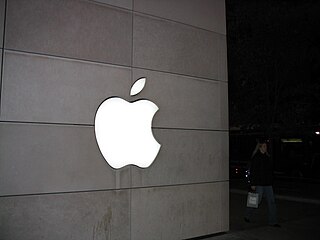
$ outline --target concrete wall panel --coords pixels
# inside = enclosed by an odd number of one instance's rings
[[[5,0],[0,0],[0,48],[4,47],[3,46],[3,36],[4,26],[5,4]]]
[[[225,137],[222,137],[221,141],[221,145],[222,149],[221,150],[222,154],[221,158],[221,179],[229,179],[229,136]]]
[[[0,79],[1,86],[0,87],[0,121],[1,119],[1,105],[2,99],[1,94],[2,96],[2,79]],[[1,56],[0,63],[0,67],[2,64],[2,57],[3,51],[4,50],[0,49],[0,58]],[[2,78],[2,72],[0,72],[1,75],[0,75]]]
[[[221,217],[221,232],[225,232],[229,231],[229,192],[229,182],[227,181],[221,183],[221,210],[222,208]]]
[[[6,52],[4,62],[3,92],[2,101],[2,110],[1,119],[15,121],[47,122],[62,123],[93,124],[96,111],[101,102],[108,97],[116,95],[124,97],[129,95],[131,84],[131,70],[128,68],[70,60],[28,54],[24,54],[12,52]]]
[[[138,67],[169,72],[213,79],[218,79],[219,67],[219,40],[219,34],[214,33],[169,21],[138,14],[134,14],[133,49],[133,66]]]
[[[123,240],[130,239],[130,218],[128,213],[130,208],[129,197],[129,190],[123,191],[91,192],[81,193],[28,196],[10,197],[0,198],[0,239],[29,240],[41,239],[52,240],[62,239],[75,240],[85,240],[92,239],[96,240],[115,239],[119,239]]]
[[[23,0],[10,0],[8,5],[6,39],[5,48],[60,56],[124,65],[131,65],[131,57],[132,17],[130,12],[87,1],[66,0],[31,0],[27,1]]]
[[[220,45],[219,52],[219,60],[220,64],[219,69],[219,75],[218,79],[222,80],[223,81],[228,81],[228,77],[227,62],[227,39],[226,35],[220,35],[219,42],[220,40],[219,47]]]
[[[229,128],[229,122],[228,103],[228,83],[224,82],[220,82],[220,112],[221,120],[220,118],[221,124],[221,128],[225,130],[228,130]]]
[[[93,1],[102,3],[115,6],[128,9],[131,10],[132,10],[133,0],[93,0]]]
[[[140,12],[149,14],[195,26],[201,28],[223,34],[226,34],[226,27],[225,4],[225,0],[186,0],[182,1],[178,0],[134,0],[134,10]]]
[[[150,71],[138,69],[134,69],[133,72],[134,80],[144,76],[148,79],[145,87],[141,93],[135,98],[146,98],[154,102],[159,107],[159,111],[155,115],[153,123],[153,127],[198,129],[209,129],[216,130],[222,128],[221,120],[220,89],[221,82],[208,80],[202,80],[195,78],[178,75],[162,73],[154,71]]]
[[[1,161],[0,176],[0,195],[10,195],[44,193],[109,189],[114,189],[122,187],[129,187],[130,181],[130,171],[128,167],[117,171],[113,170],[105,161],[101,155],[95,140],[94,131],[93,127],[50,125],[22,124],[0,123],[0,157]]]
[[[222,210],[222,206],[227,207],[222,201],[226,199],[221,199],[221,185],[224,183],[210,183],[206,184],[186,185],[155,188],[132,189],[132,198],[131,209],[132,213],[131,220],[131,227],[132,231],[131,240],[146,239],[164,239],[168,240],[183,239],[206,235],[221,231]]]
[[[227,170],[221,168],[226,166],[224,162],[229,160],[224,158],[228,153],[223,151],[229,150],[222,144],[228,141],[228,132],[203,131],[199,132],[195,131],[157,129],[153,129],[154,135],[158,142],[162,145],[158,156],[152,165],[148,169],[132,168],[132,187],[139,187],[169,185],[182,184],[228,180]]]

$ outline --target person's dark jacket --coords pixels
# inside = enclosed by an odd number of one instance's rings
[[[273,179],[273,164],[271,160],[271,159],[267,153],[263,154],[258,150],[256,154],[253,157],[251,161],[250,172],[250,182],[251,186],[268,186],[272,185]]]

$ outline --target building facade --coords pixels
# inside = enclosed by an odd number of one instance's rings
[[[79,0],[0,0],[1,91],[0,126],[0,239],[85,239],[167,239],[183,239],[229,231],[228,119],[228,94],[225,2],[221,0],[122,0],[103,0],[99,1]],[[140,99],[148,99],[159,107],[152,124],[154,136],[161,145],[158,156],[149,168],[143,169],[131,165],[115,170],[108,165],[99,151],[94,132],[94,116],[101,102],[112,96],[118,96],[131,102]],[[129,95],[132,84],[141,77],[146,77],[147,82],[142,92],[133,98]]]

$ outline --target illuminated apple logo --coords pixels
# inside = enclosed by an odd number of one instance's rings
[[[112,97],[105,100],[99,107],[96,113],[95,120],[95,132],[97,143],[104,158],[111,167],[118,169],[131,164],[142,168],[146,168],[150,166],[156,157],[161,146],[154,138],[151,127],[153,117],[158,110],[158,108],[153,102],[146,100],[140,100],[132,102],[128,102],[118,97]],[[136,95],[141,92],[145,85],[146,78],[139,78],[133,85],[129,94],[132,96]]]

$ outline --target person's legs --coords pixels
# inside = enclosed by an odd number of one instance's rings
[[[245,220],[246,222],[250,222],[250,220],[253,214],[257,209],[249,207],[246,207],[245,216]],[[259,206],[262,200],[264,190],[262,186],[256,186],[256,193],[260,194],[259,195]]]
[[[265,186],[265,194],[267,202],[268,208],[268,222],[270,225],[274,225],[278,223],[277,220],[276,208],[274,195],[272,186]]]

